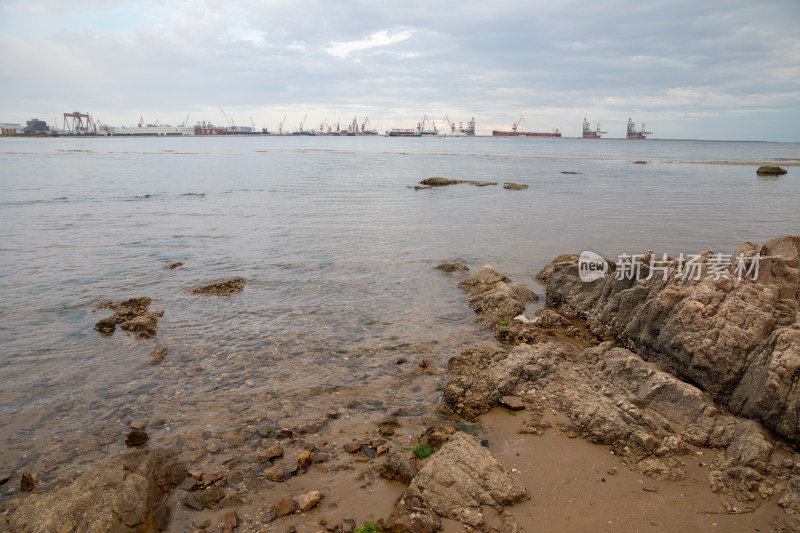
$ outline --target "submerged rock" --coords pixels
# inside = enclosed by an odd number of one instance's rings
[[[211,283],[191,290],[193,294],[212,295],[227,295],[242,292],[244,288],[245,278],[241,277],[237,277],[229,279]]]
[[[497,185],[497,182],[466,180],[454,180],[441,177],[430,177],[419,182],[422,187],[414,187],[417,189],[426,189],[461,184],[468,184],[480,187]]]
[[[49,491],[33,493],[23,498],[19,498],[5,504],[5,512],[0,515],[0,530],[22,533],[113,531],[130,532],[165,530],[170,513],[164,511],[168,494],[186,477],[186,468],[175,459],[175,453],[167,450],[136,450],[122,454],[90,469],[66,485]]]
[[[529,188],[530,187],[526,184],[519,184],[510,182],[506,182],[503,186],[504,189],[513,190],[525,190]]]
[[[459,262],[443,262],[434,268],[440,271],[449,273],[456,272],[465,272],[469,271],[469,267],[463,263]]]
[[[766,165],[760,166],[757,170],[757,175],[762,176],[778,176],[786,174],[787,172],[786,170],[778,166],[771,166]]]
[[[152,300],[147,297],[138,297],[119,302],[108,301],[101,304],[95,309],[111,309],[116,312],[109,317],[102,319],[95,324],[94,329],[105,335],[112,335],[117,326],[141,338],[149,338],[157,335],[157,322],[159,317],[163,316],[163,311],[147,312]]]

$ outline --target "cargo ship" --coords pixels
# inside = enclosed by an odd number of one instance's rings
[[[590,125],[586,118],[584,118],[583,125],[583,131],[582,138],[587,139],[597,139],[601,138],[601,135],[608,132],[601,131],[600,125],[598,122],[596,130],[592,130]]]
[[[521,123],[525,121],[524,116],[521,115],[519,120],[513,124],[511,131],[503,131],[493,130],[492,135],[496,137],[537,137],[556,138],[560,138],[561,134],[557,128],[550,132],[529,132],[519,131],[518,128]]]
[[[635,125],[631,119],[629,118],[627,125],[627,131],[626,138],[629,139],[643,140],[646,139],[647,135],[653,133],[645,131],[646,124],[642,123],[641,130],[637,130]]]
[[[391,129],[393,130],[387,131],[387,135],[391,137],[421,137],[421,132],[417,130],[413,129]]]

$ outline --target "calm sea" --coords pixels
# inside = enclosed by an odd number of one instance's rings
[[[458,259],[476,268],[489,263],[542,294],[533,275],[557,255],[591,250],[610,256],[644,251],[697,253],[709,249],[730,254],[741,241],[763,242],[781,234],[800,233],[800,166],[778,179],[758,178],[754,166],[698,163],[751,162],[799,163],[800,144],[546,139],[438,138],[186,138],[0,139],[0,426],[0,468],[28,468],[43,478],[60,474],[68,464],[90,464],[119,448],[120,436],[131,419],[165,419],[168,430],[154,434],[155,441],[174,442],[182,432],[208,427],[218,431],[254,419],[313,421],[341,399],[354,395],[388,411],[400,407],[421,412],[439,396],[435,385],[446,378],[430,374],[411,382],[397,372],[396,358],[429,359],[437,367],[468,343],[491,340],[490,333],[477,327],[454,277],[432,269],[440,261]],[[164,313],[156,339],[139,340],[120,332],[105,338],[91,328],[108,311],[94,311],[99,302],[148,295]],[[243,293],[223,298],[191,295],[193,287],[237,275],[248,279]],[[432,190],[414,190],[412,185],[429,176],[501,182],[491,188],[461,185]],[[150,350],[167,346],[167,358],[157,366],[147,364]],[[506,181],[530,185],[520,192],[501,188]],[[172,271],[163,267],[176,260],[185,265]]]

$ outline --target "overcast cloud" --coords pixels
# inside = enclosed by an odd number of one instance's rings
[[[528,129],[548,131],[556,127],[566,135],[578,135],[584,116],[614,137],[622,136],[627,118],[646,123],[655,137],[800,141],[800,3],[796,0],[758,2],[731,0],[648,2],[598,1],[357,1],[202,1],[0,0],[0,122],[24,122],[34,116],[50,122],[64,112],[83,111],[110,125],[135,125],[142,115],[147,122],[180,123],[190,113],[190,124],[200,120],[224,123],[220,107],[239,124],[275,129],[286,114],[288,129],[296,128],[307,112],[309,125],[367,115],[377,128],[412,127],[423,115],[440,120],[445,116],[464,122],[475,116],[480,134],[507,127],[524,113]]]

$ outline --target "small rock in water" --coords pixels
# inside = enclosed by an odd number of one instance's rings
[[[359,442],[351,442],[344,445],[343,446],[344,450],[352,454],[357,453],[361,448],[361,443]]]
[[[177,268],[183,265],[183,263],[181,262],[173,262],[164,267],[166,268],[164,269],[168,269],[172,270]]]
[[[647,161],[639,160],[637,161],[632,162],[635,164],[645,164],[649,163]]]
[[[150,359],[149,364],[154,365],[158,364],[162,362],[166,356],[168,352],[168,347],[162,347],[153,350],[150,354]]]
[[[757,170],[757,175],[762,176],[778,176],[786,174],[788,172],[783,168],[776,166],[772,166],[766,165],[764,166],[760,166]]]
[[[280,482],[284,482],[286,479],[286,471],[282,465],[276,465],[264,471],[265,478],[271,481]]]
[[[244,291],[243,290],[246,279],[242,277],[236,277],[230,279],[212,283],[202,286],[192,290],[192,294],[213,295],[228,295]]]
[[[142,430],[146,427],[146,423],[143,421],[132,421],[129,426],[133,429]]]
[[[317,505],[321,500],[321,492],[313,490],[306,493],[299,495],[293,497],[292,499],[297,505],[300,511],[305,511],[309,510]]]
[[[258,460],[260,464],[262,464],[273,459],[283,456],[284,452],[283,448],[279,445],[275,445],[270,447],[258,454]]]
[[[524,190],[529,188],[530,187],[526,184],[520,184],[508,182],[504,183],[503,188],[509,190]]]
[[[21,477],[20,486],[20,492],[29,492],[34,490],[36,486],[36,482],[34,478],[28,473],[23,473]]]
[[[274,428],[271,422],[265,422],[260,424],[256,427],[256,431],[258,435],[262,438],[268,438],[272,436],[274,432]]]
[[[502,397],[499,403],[503,406],[513,411],[525,410],[525,405],[519,397],[509,395]]]
[[[456,272],[465,272],[469,271],[469,267],[463,263],[459,262],[448,262],[450,261],[439,264],[434,269],[449,273]]]
[[[147,433],[141,430],[135,429],[128,433],[125,442],[126,446],[131,447],[135,447],[143,445],[147,441],[148,437]]]
[[[311,463],[311,453],[307,450],[303,452],[302,452],[298,458],[298,464],[300,467],[307,468]]]

